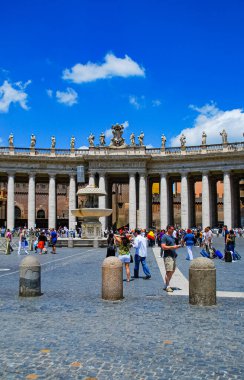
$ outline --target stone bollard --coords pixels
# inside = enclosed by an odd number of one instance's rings
[[[93,241],[93,248],[99,248],[99,240],[95,238]]]
[[[22,261],[20,265],[20,269],[19,292],[19,296],[25,297],[29,297],[40,296],[41,294],[41,266],[38,260],[33,256],[26,256]]]
[[[102,268],[102,299],[112,301],[119,300],[123,299],[123,266],[120,260],[116,257],[108,257],[103,261]]]
[[[68,248],[74,248],[74,243],[73,238],[69,238],[68,241]]]
[[[189,303],[193,305],[208,306],[216,305],[216,269],[214,263],[210,259],[201,257],[193,260],[190,265],[189,272]]]

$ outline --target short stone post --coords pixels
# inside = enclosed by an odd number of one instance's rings
[[[116,257],[108,257],[103,261],[102,268],[102,299],[112,301],[119,300],[123,299],[123,266],[120,260]]]
[[[193,305],[208,306],[216,305],[216,269],[213,261],[207,258],[200,257],[193,260],[190,265],[189,272],[189,303]]]
[[[74,243],[73,238],[69,238],[68,241],[68,248],[73,248],[74,247]]]
[[[26,297],[31,297],[40,296],[41,294],[41,266],[39,261],[33,256],[26,256],[22,261],[20,265],[20,269],[19,290],[19,296]]]

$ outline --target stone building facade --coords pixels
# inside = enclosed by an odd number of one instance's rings
[[[73,146],[69,149],[38,149],[33,146],[29,148],[0,147],[0,189],[2,196],[0,200],[0,224],[12,229],[18,225],[29,227],[57,227],[65,224],[71,229],[75,228],[79,222],[71,213],[72,209],[77,208],[77,188],[89,182],[106,190],[108,195],[100,198],[100,207],[114,208],[112,216],[102,220],[103,228],[114,223],[129,224],[130,228],[147,228],[153,226],[163,228],[170,222],[185,228],[196,225],[209,226],[217,226],[220,221],[230,227],[236,227],[243,224],[243,213],[244,147],[243,142],[195,146],[183,146],[175,148],[146,148],[143,143],[127,145],[124,140],[118,143],[115,135],[109,146],[92,144],[88,149],[77,149]],[[84,167],[84,183],[77,183],[77,167]],[[154,184],[158,184],[158,192],[153,192]],[[222,190],[222,198],[218,189],[219,185]],[[196,187],[200,185],[201,193]],[[219,204],[223,211],[217,209]]]

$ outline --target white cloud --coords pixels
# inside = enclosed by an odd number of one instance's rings
[[[68,106],[71,106],[77,103],[78,101],[78,95],[76,91],[71,88],[68,87],[66,90],[66,92],[58,91],[56,91],[56,97],[58,102],[64,104]]]
[[[115,77],[121,77],[126,78],[132,76],[145,76],[145,69],[132,60],[129,56],[125,55],[125,58],[118,58],[111,53],[105,56],[104,63],[100,64],[89,62],[86,64],[81,64],[79,63],[75,65],[70,69],[64,69],[62,78],[65,80],[68,80],[75,83],[82,83],[95,81],[99,79],[105,79]]]
[[[152,106],[155,107],[159,107],[161,105],[161,101],[158,99],[154,99],[156,100],[152,100]]]
[[[53,96],[53,90],[49,89],[47,89],[46,92],[48,96],[48,97],[52,98]]]
[[[147,147],[145,148],[150,149],[155,147],[151,144],[149,144],[145,146]]]
[[[5,80],[2,86],[0,86],[0,112],[4,113],[8,113],[11,103],[19,103],[19,104],[23,109],[28,110],[29,108],[27,105],[27,100],[28,94],[24,91],[26,88],[31,82],[29,79],[26,83],[21,82],[17,82],[12,85],[9,81]]]
[[[179,140],[182,133],[186,136],[186,145],[201,145],[201,138],[203,130],[207,135],[207,144],[221,143],[222,141],[220,134],[224,128],[228,135],[228,141],[233,142],[242,140],[243,136],[244,128],[244,114],[242,109],[235,109],[224,111],[217,108],[216,104],[211,103],[205,105],[202,107],[197,107],[193,105],[188,106],[199,113],[195,120],[193,127],[184,129],[181,131],[179,135],[175,137],[170,140],[170,146],[179,146],[180,142]]]
[[[105,137],[108,139],[111,139],[113,136],[112,130],[111,128],[106,130],[105,129],[104,135],[105,133]],[[124,128],[125,129],[129,127],[129,123],[130,122],[126,121],[120,124],[122,124]]]

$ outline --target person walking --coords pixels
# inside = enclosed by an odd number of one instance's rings
[[[151,274],[148,266],[146,261],[147,253],[147,239],[141,235],[141,232],[138,228],[134,233],[135,237],[133,245],[135,249],[135,253],[134,260],[135,258],[134,269],[134,278],[139,278],[139,266],[141,262],[143,270],[143,271],[145,275],[144,279],[149,279],[151,278]]]
[[[177,255],[176,250],[180,248],[181,246],[182,245],[177,245],[175,244],[175,240],[172,235],[173,235],[174,227],[168,224],[166,233],[163,236],[161,242],[161,247],[164,251],[164,262],[166,274],[165,277],[165,286],[166,284],[165,290],[168,292],[173,292],[173,290],[170,286],[169,284],[172,277],[175,271],[176,267],[176,259]]]
[[[194,245],[195,241],[195,237],[191,230],[192,229],[187,229],[187,232],[184,237],[183,240],[185,243],[187,249],[188,255],[186,258],[186,260],[193,260],[193,257],[192,248]]]
[[[26,230],[21,230],[19,236],[19,240],[18,255],[21,255],[21,249],[23,249],[26,255],[27,254],[28,254],[27,248],[28,244],[26,238]]]

